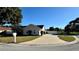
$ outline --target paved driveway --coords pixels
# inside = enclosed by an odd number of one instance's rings
[[[66,42],[62,40],[57,37],[57,35],[45,34],[47,35],[44,35],[34,40],[26,42],[20,43],[21,44],[62,44]]]

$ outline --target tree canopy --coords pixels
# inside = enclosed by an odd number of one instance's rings
[[[57,27],[53,28],[55,27],[48,27],[50,28],[47,30],[51,31],[58,31],[63,30]]]
[[[19,25],[17,24],[21,23],[22,16],[21,11],[21,9],[17,7],[0,7],[0,25],[3,25],[7,23],[8,24],[15,25]]]
[[[49,27],[49,29],[47,30],[53,31],[54,29],[54,27]]]
[[[76,19],[69,22],[70,23],[66,25],[65,28],[65,32],[69,33],[70,32],[74,32],[75,30],[75,32],[79,31],[79,18],[76,18]]]

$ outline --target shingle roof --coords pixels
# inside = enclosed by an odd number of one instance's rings
[[[26,27],[28,26],[19,26],[22,28]]]
[[[36,25],[40,28],[43,28],[44,25]]]
[[[11,30],[13,28],[9,27],[0,27],[0,30]]]
[[[0,26],[0,30],[12,30],[12,27],[10,25],[9,27],[5,26],[1,27],[3,26]],[[35,25],[38,27],[42,29],[44,25]],[[28,26],[19,26],[22,28],[26,27]]]

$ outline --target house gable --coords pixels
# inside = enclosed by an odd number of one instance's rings
[[[39,35],[40,32],[44,30],[44,25],[35,25],[31,24],[27,26],[23,29],[23,32],[24,34],[28,34],[29,31],[31,34],[31,31],[33,35]]]
[[[27,30],[31,30],[35,29],[36,30],[40,30],[41,28],[35,25],[31,24],[29,25],[25,27],[24,26],[24,31],[26,29]]]

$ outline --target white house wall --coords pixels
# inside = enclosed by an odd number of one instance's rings
[[[39,31],[39,35],[41,35],[41,31]]]
[[[31,30],[33,35],[39,35],[39,32],[40,28],[38,28],[38,27],[33,25],[28,25],[30,26],[25,27],[23,33],[25,35],[27,35],[28,30]],[[35,30],[35,34],[34,32]]]
[[[41,30],[41,31],[45,31],[45,30],[44,26]]]

